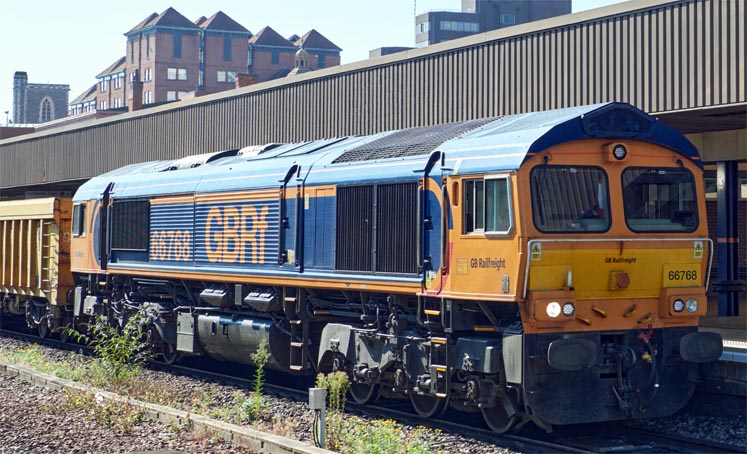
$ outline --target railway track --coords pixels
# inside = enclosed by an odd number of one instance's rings
[[[443,419],[425,418],[406,410],[409,406],[405,401],[392,400],[364,405],[357,404],[349,400],[346,404],[346,411],[386,419],[392,419],[406,425],[427,427],[447,433],[452,433],[494,444],[498,447],[523,452],[615,453],[619,452],[680,453],[745,453],[745,447],[648,431],[609,423],[569,426],[550,434],[531,428],[522,432],[498,435],[480,425],[484,424],[480,418],[467,417],[468,423],[451,420],[448,411]],[[233,373],[223,373],[209,370],[210,366],[225,368],[225,364],[207,360],[208,366],[175,364],[169,365],[158,361],[151,363],[150,368],[180,374],[250,389],[253,385],[252,378],[241,376],[241,372]],[[0,329],[0,337],[8,337],[60,349],[90,353],[90,348],[77,344],[8,329]],[[268,382],[264,384],[265,392],[303,402],[307,401],[310,382],[302,381],[299,387],[297,379],[295,387]],[[248,375],[250,368],[233,366]],[[464,420],[466,415],[460,412],[459,419]]]

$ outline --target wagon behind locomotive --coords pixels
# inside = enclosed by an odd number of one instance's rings
[[[67,295],[73,288],[73,281],[70,269],[70,234],[72,214],[72,200],[68,198],[49,198],[0,202],[0,297],[3,313],[25,316],[29,328],[37,329],[43,338],[52,331],[62,331],[63,321],[70,318],[66,313],[68,306]]]

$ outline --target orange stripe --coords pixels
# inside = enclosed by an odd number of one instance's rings
[[[157,277],[179,279],[203,280],[215,282],[235,282],[260,285],[270,285],[313,288],[337,288],[345,290],[353,289],[379,291],[389,291],[397,293],[415,294],[421,290],[421,283],[378,282],[374,281],[354,281],[331,278],[329,279],[307,278],[302,275],[297,278],[276,276],[263,276],[230,274],[225,271],[211,273],[186,271],[174,272],[159,270],[145,270],[110,266],[108,270],[109,274],[148,277]]]
[[[190,196],[176,196],[172,197],[152,198],[150,202],[152,206],[153,205],[179,204],[190,203],[194,203],[194,196],[188,195]]]
[[[732,237],[728,237],[726,238],[718,238],[717,241],[719,243],[739,243],[739,239],[737,236],[736,238]]]
[[[280,193],[279,189],[275,189],[271,190],[267,190],[247,192],[219,193],[212,193],[195,195],[196,203],[201,204],[201,203],[218,202],[245,201],[270,200],[274,201],[279,199]]]

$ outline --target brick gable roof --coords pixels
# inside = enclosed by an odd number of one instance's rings
[[[214,15],[198,24],[202,28],[206,30],[225,31],[231,31],[251,34],[251,32],[221,11],[217,11]]]
[[[125,70],[125,58],[126,57],[122,56],[109,66],[98,74],[96,76],[97,78],[102,77],[114,73],[118,73]]]
[[[147,17],[126,33],[127,34],[134,32],[143,28],[149,23],[159,16],[154,12],[147,16]]]
[[[337,46],[328,39],[314,29],[312,29],[297,40],[293,44],[298,47],[302,47],[306,49],[323,49],[328,50],[341,51],[342,49]]]
[[[70,102],[69,104],[72,105],[78,104],[92,100],[96,98],[98,84],[94,84]]]
[[[126,33],[126,35],[145,29],[152,27],[168,27],[194,29],[200,28],[172,7],[170,7],[159,15],[154,13],[150,15],[132,29]]]
[[[294,44],[283,37],[270,27],[266,26],[255,35],[249,39],[249,44],[252,44],[262,46],[267,46],[284,47],[295,48]]]

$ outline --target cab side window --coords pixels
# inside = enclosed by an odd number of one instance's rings
[[[85,236],[86,228],[86,203],[74,205],[73,212],[72,234],[75,237]]]
[[[464,205],[463,209],[464,233],[504,234],[510,231],[512,224],[510,204],[510,189],[508,177],[499,177],[497,178],[474,179],[464,180]]]

